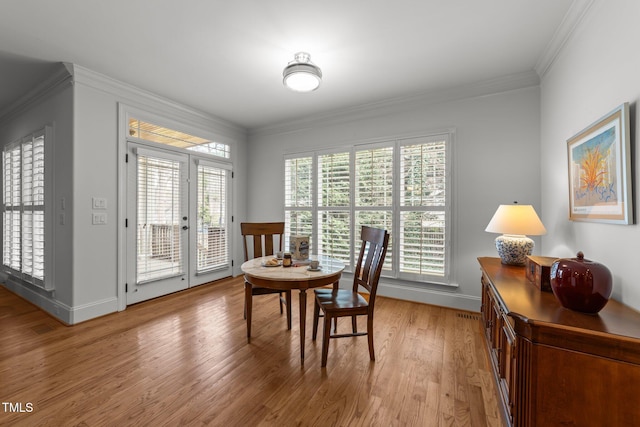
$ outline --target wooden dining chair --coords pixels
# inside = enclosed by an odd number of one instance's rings
[[[274,255],[274,240],[278,240],[278,247],[277,251],[282,251],[284,236],[284,222],[264,222],[262,223],[241,223],[241,233],[243,237],[244,258],[246,262],[250,259],[257,258],[264,256]],[[247,337],[249,338],[251,334],[252,306],[253,296],[260,295],[279,294],[280,314],[286,309],[287,324],[287,328],[291,330],[291,290],[285,291],[253,286],[245,280],[245,293],[244,316],[247,321]]]
[[[334,338],[361,336],[367,335],[370,359],[375,360],[373,337],[373,315],[378,283],[388,246],[389,235],[386,230],[363,226],[361,233],[362,244],[355,267],[353,285],[352,290],[340,289],[336,286],[332,289],[318,289],[314,291],[315,297],[312,340],[316,340],[319,317],[324,317],[324,322],[321,366],[325,367],[327,362],[329,339]],[[338,317],[352,317],[352,333],[337,334],[337,321]],[[367,316],[367,332],[357,332],[357,316]],[[363,297],[359,292],[361,287],[368,292],[368,298]],[[334,334],[331,333],[331,324],[334,320],[335,327]]]

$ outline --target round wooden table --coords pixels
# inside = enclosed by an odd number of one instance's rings
[[[285,268],[281,266],[273,267],[264,266],[265,262],[273,257],[269,256],[250,260],[242,264],[241,269],[245,276],[245,282],[252,286],[283,290],[291,290],[298,289],[300,293],[299,301],[300,313],[300,341],[301,363],[304,364],[305,335],[307,302],[305,290],[334,284],[338,282],[345,267],[344,263],[335,259],[323,256],[312,256],[311,259],[317,259],[320,263],[320,269],[316,271],[309,270],[307,264],[297,264],[294,259],[293,266]],[[245,293],[247,316],[247,336],[250,340],[251,330],[251,288],[245,284]]]

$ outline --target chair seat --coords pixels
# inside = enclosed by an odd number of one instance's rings
[[[268,288],[252,286],[252,295],[256,295],[275,294],[273,293],[278,294],[288,292],[284,290],[283,290]]]
[[[367,300],[359,293],[344,289],[333,290],[329,289],[319,289],[314,291],[317,301],[321,306],[324,311],[354,310],[360,308],[366,311],[368,304]]]

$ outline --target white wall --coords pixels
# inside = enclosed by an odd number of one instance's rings
[[[69,324],[73,324],[125,308],[124,285],[120,273],[123,269],[119,238],[124,221],[121,211],[124,196],[119,188],[119,163],[124,161],[118,135],[118,107],[121,103],[194,126],[233,141],[232,152],[235,170],[246,171],[246,131],[231,124],[72,64],[60,65],[66,79],[66,86],[61,85],[53,94],[39,95],[10,116],[6,123],[0,123],[0,142],[10,142],[48,124],[54,124],[55,187],[54,196],[55,240],[46,244],[55,244],[54,272],[55,290],[49,293],[36,288],[8,283],[7,287]],[[237,172],[233,184],[233,216],[243,216],[246,208],[246,178]],[[92,225],[93,197],[106,198],[107,205],[107,225]],[[233,248],[235,259],[242,259],[241,246]],[[64,213],[65,223],[61,224],[59,217]]]
[[[72,144],[73,138],[73,87],[71,83],[71,76],[61,63],[52,76],[16,102],[14,109],[4,116],[0,125],[0,145],[12,142],[42,128],[46,125],[51,125],[53,129],[53,138],[45,141],[46,154],[53,156],[54,179],[52,185],[54,205],[44,208],[54,216],[53,242],[47,242],[56,246],[53,255],[52,266],[47,266],[47,274],[53,271],[55,291],[46,291],[34,286],[18,284],[12,281],[3,281],[6,287],[66,322],[70,323],[69,312],[74,303],[74,293],[72,273],[73,257],[71,216],[73,180],[72,172],[73,162]],[[62,212],[60,203],[61,198],[65,200],[66,210]],[[64,225],[58,220],[61,213],[65,213]]]
[[[574,257],[577,251],[583,251],[586,258],[600,262],[608,266],[614,277],[614,298],[636,309],[640,309],[640,282],[637,275],[638,255],[640,251],[640,228],[636,225],[615,225],[568,221],[568,181],[566,140],[624,102],[630,102],[632,163],[638,165],[637,134],[636,127],[639,117],[637,102],[640,95],[640,56],[638,55],[640,4],[637,0],[596,0],[570,39],[542,78],[541,91],[542,219],[549,231],[542,241],[544,256]],[[633,179],[634,196],[636,200],[640,183],[637,170]],[[636,201],[636,219],[639,213]]]
[[[82,82],[76,81],[74,95],[74,196],[73,217],[74,237],[73,241],[74,253],[73,271],[74,283],[74,323],[118,310],[117,249],[118,224],[117,159],[118,140],[117,101],[112,94],[96,90]],[[105,198],[107,203],[107,225],[92,225],[92,197]]]
[[[531,84],[494,93],[434,102],[429,97],[329,115],[322,119],[294,123],[253,132],[247,145],[244,131],[230,127],[224,130],[238,140],[234,200],[236,225],[243,220],[283,220],[283,153],[330,147],[378,138],[455,128],[454,167],[454,276],[459,287],[452,291],[420,283],[381,286],[381,294],[462,308],[478,309],[480,292],[477,256],[495,256],[493,236],[483,231],[497,205],[515,200],[536,206],[549,233],[537,241],[536,253],[552,256],[572,256],[580,249],[590,258],[606,264],[614,274],[614,297],[640,310],[640,286],[635,275],[636,254],[640,252],[640,231],[637,226],[568,222],[566,139],[625,101],[631,103],[633,163],[638,161],[636,129],[638,118],[637,100],[640,95],[640,58],[636,54],[640,31],[635,19],[640,15],[640,3],[634,0],[596,1],[543,76],[540,88]],[[116,227],[118,211],[117,164],[117,102],[188,116],[188,110],[112,82],[104,85],[85,77],[75,92],[69,87],[51,94],[34,105],[28,104],[0,124],[0,138],[7,142],[51,122],[55,122],[56,164],[55,199],[66,198],[67,224],[56,223],[56,291],[50,294],[30,289],[15,290],[71,324],[113,309],[113,302],[117,295],[118,248]],[[90,224],[92,196],[107,197],[109,225],[99,227]],[[197,116],[195,120],[215,127],[218,122]],[[237,260],[242,258],[239,246],[233,251]],[[632,182],[635,189],[640,184],[636,173]],[[98,157],[99,165],[89,167]]]
[[[118,171],[123,169],[124,150],[117,150],[122,141],[118,137],[118,107],[120,103],[202,129],[232,141],[232,154],[234,161],[234,169],[244,169],[246,137],[244,130],[218,119],[153,95],[77,66],[73,66],[75,83],[74,136],[74,261],[73,266],[75,322],[84,320],[124,308],[124,284],[117,274],[122,271],[122,258],[119,252],[123,247],[118,237],[124,222],[120,210],[124,202],[123,195],[119,190]],[[92,225],[92,197],[107,198],[107,225]],[[234,183],[233,215],[238,216],[244,206],[244,179],[239,177]],[[240,253],[236,247],[234,253]]]
[[[377,138],[429,132],[455,127],[453,175],[453,201],[456,214],[453,223],[453,276],[459,288],[440,287],[423,283],[381,283],[379,293],[383,295],[472,310],[480,310],[480,273],[476,257],[481,256],[497,256],[493,241],[496,236],[483,231],[499,204],[516,201],[533,205],[540,209],[539,90],[536,85],[525,88],[449,101],[433,102],[429,97],[367,110],[336,114],[325,120],[296,123],[253,133],[249,141],[249,190],[247,220],[258,221],[283,220],[283,168],[283,153],[306,151],[343,145]]]

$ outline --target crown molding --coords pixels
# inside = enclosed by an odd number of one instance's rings
[[[92,88],[139,106],[146,107],[154,111],[161,110],[173,116],[178,116],[185,121],[212,127],[217,132],[234,136],[239,134],[246,135],[246,129],[235,124],[170,100],[88,69],[73,63],[61,62],[54,73],[50,77],[38,84],[17,100],[0,111],[0,124],[7,122],[39,103],[45,98],[51,96],[69,85],[81,84]]]
[[[72,83],[72,76],[67,68],[64,64],[60,63],[56,69],[48,78],[34,86],[26,93],[15,101],[0,110],[0,124],[3,124],[13,119],[39,103],[44,99],[57,93]]]
[[[572,37],[578,27],[593,5],[598,0],[573,0],[570,7],[546,48],[536,64],[535,69],[541,80],[547,73],[561,53],[564,47]]]
[[[533,70],[461,86],[438,90],[421,92],[407,96],[393,98],[326,112],[265,126],[249,129],[249,137],[257,137],[271,135],[293,133],[320,126],[332,125],[376,117],[387,114],[391,111],[396,112],[408,111],[418,108],[458,100],[483,96],[539,85],[540,81],[537,73]]]
[[[246,136],[246,129],[233,123],[163,97],[121,81],[72,63],[64,63],[73,77],[74,84],[81,84],[118,98],[118,102],[124,102],[156,112],[162,111],[174,117],[178,116],[182,120],[200,125],[205,124],[212,127],[217,132],[232,135],[242,134]]]

